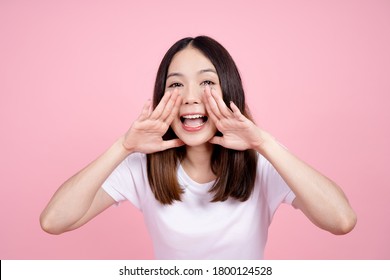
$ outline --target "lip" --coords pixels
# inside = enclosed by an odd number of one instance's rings
[[[191,112],[187,113],[184,113],[180,114],[180,117],[188,116],[192,115],[196,115],[207,116],[205,113],[197,112]]]
[[[194,132],[199,131],[204,128],[204,127],[206,123],[205,121],[202,125],[195,127],[190,127],[183,124],[185,123],[182,123],[182,127],[185,131],[190,132]]]
[[[195,132],[199,131],[203,129],[205,125],[208,121],[207,120],[200,125],[195,127],[191,126],[187,126],[183,123],[185,122],[181,122],[182,126],[183,129],[188,132]],[[205,114],[197,112],[193,113],[185,113],[180,115],[180,119],[186,116],[199,116],[197,115],[203,116],[208,118],[209,117]]]

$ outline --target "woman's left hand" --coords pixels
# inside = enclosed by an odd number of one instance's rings
[[[213,137],[209,142],[213,144],[217,144],[230,149],[239,150],[254,149],[259,150],[263,142],[263,133],[261,129],[256,126],[253,122],[244,116],[233,102],[230,103],[230,108],[228,108],[220,95],[213,89],[208,86],[205,88],[204,101],[209,117],[215,124],[217,128],[223,135]]]

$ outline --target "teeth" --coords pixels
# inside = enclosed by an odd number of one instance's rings
[[[195,115],[188,115],[182,116],[183,118],[190,119],[202,118],[204,116],[202,115],[199,114]]]

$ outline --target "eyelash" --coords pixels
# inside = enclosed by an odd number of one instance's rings
[[[209,80],[205,80],[207,81],[204,81],[200,84],[205,85],[215,85],[215,83]]]
[[[209,80],[206,80],[202,82],[201,85],[215,85],[215,83]],[[173,88],[182,86],[184,86],[180,83],[174,82],[176,83],[172,83],[169,87],[169,88]]]
[[[173,88],[178,87],[183,85],[180,83],[175,82],[177,83],[172,83],[169,87],[169,88]]]

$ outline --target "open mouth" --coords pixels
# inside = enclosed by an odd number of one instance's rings
[[[195,128],[199,127],[203,125],[207,122],[208,118],[207,116],[200,114],[190,114],[188,115],[184,115],[180,117],[180,119],[183,125],[187,127],[194,128]]]

